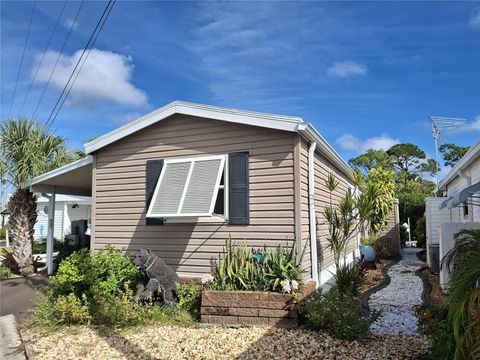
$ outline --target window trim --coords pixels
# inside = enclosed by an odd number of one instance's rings
[[[165,159],[163,167],[155,188],[151,203],[147,211],[146,217],[151,218],[178,219],[213,217],[218,217],[219,215],[213,213],[220,186],[221,177],[227,166],[227,155],[213,155],[211,156],[195,157],[185,158]],[[180,211],[182,208],[190,182],[195,162],[200,161],[207,161],[210,160],[221,160],[220,166],[220,170],[215,181],[215,186],[208,213],[189,213],[181,214]],[[174,163],[190,163],[189,171],[185,183],[176,214],[170,213],[152,213],[153,204],[158,195],[159,189],[167,169],[168,165]],[[226,196],[228,187],[226,177],[225,175],[224,182],[225,187],[224,196]],[[225,208],[225,212],[228,217],[228,211],[226,206]]]

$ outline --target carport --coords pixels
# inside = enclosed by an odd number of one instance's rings
[[[57,194],[84,196],[92,196],[92,182],[93,156],[87,156],[87,157],[58,168],[37,177],[33,179],[27,184],[32,192],[40,193],[49,199],[48,212],[47,247],[46,246],[47,260],[46,258],[47,271],[50,276],[53,272],[53,258],[55,207],[55,198]]]

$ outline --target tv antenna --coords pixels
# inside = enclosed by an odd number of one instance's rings
[[[465,126],[467,123],[466,119],[459,118],[439,117],[435,116],[431,116],[428,118],[431,123],[432,129],[432,135],[434,140],[435,152],[435,159],[438,165],[439,163],[438,159],[439,157],[438,151],[440,145],[441,146],[443,142],[442,133],[447,132],[454,130],[459,127]],[[437,188],[439,183],[438,178],[438,174],[437,172],[436,177]]]

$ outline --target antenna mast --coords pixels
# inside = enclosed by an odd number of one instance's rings
[[[439,117],[435,116],[430,116],[429,121],[431,122],[432,130],[432,135],[434,140],[435,152],[435,159],[438,165],[439,163],[438,159],[439,157],[438,150],[442,143],[442,132],[447,132],[453,130],[458,127],[466,125],[466,119],[458,118]],[[438,172],[435,177],[436,177],[436,183],[438,189]]]

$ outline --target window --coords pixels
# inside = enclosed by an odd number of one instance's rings
[[[225,173],[226,156],[219,156],[203,157],[187,159],[165,160],[163,168],[158,181],[146,217],[166,218],[184,217],[210,217],[216,215],[226,216],[225,209],[226,198]]]
[[[467,218],[469,214],[469,208],[468,204],[463,204],[463,214],[464,218]]]

